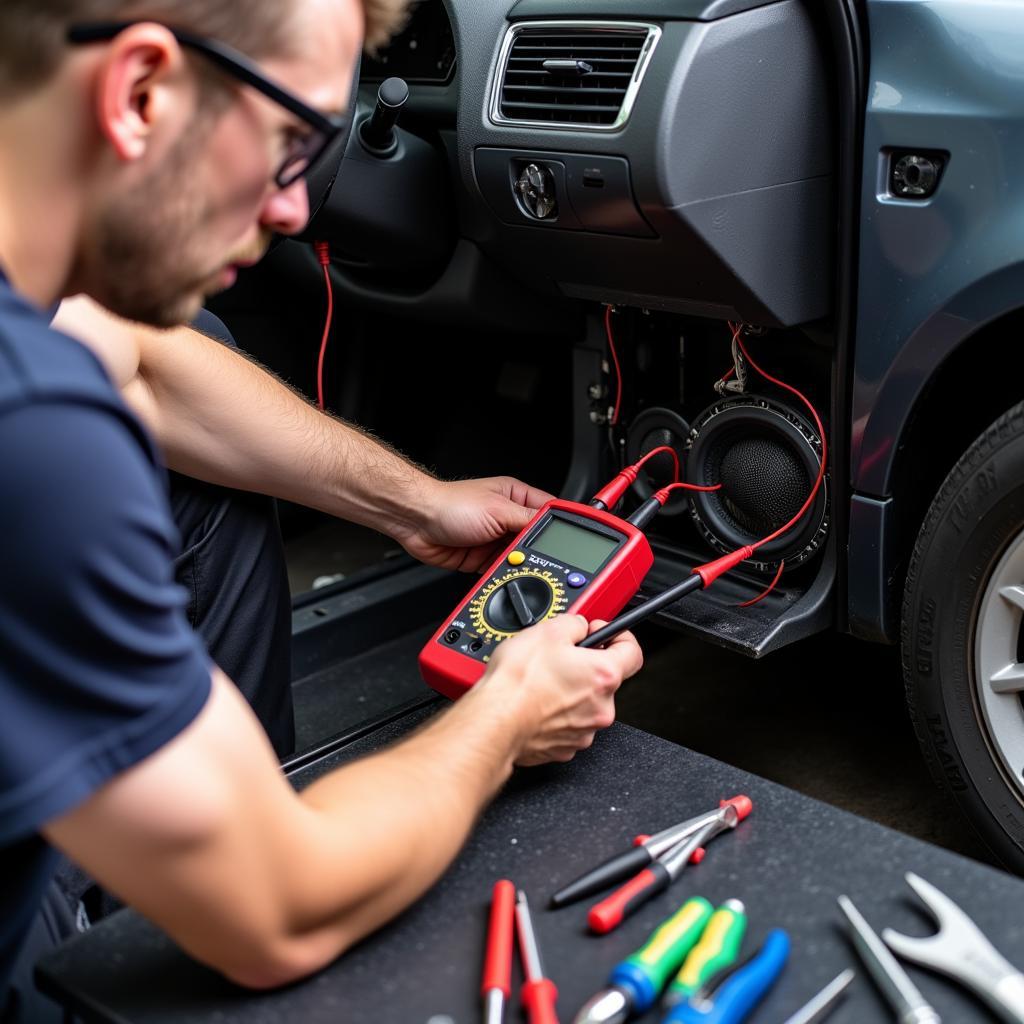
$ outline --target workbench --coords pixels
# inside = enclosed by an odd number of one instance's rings
[[[1007,958],[1024,966],[1024,881],[822,804],[771,782],[626,726],[614,725],[571,763],[519,771],[479,822],[463,852],[439,882],[406,913],[317,975],[301,983],[268,994],[243,991],[186,957],[159,931],[131,910],[117,913],[43,959],[37,972],[40,986],[81,1020],[122,1024],[263,1024],[427,1024],[468,1024],[481,1018],[479,987],[492,884],[508,876],[529,894],[545,969],[558,986],[560,1020],[567,1024],[588,997],[603,986],[611,967],[643,942],[650,932],[690,895],[701,894],[716,904],[732,896],[744,900],[750,920],[743,952],[753,949],[772,926],[786,928],[794,946],[782,978],[750,1018],[752,1024],[780,1024],[845,967],[854,966],[859,974],[828,1024],[884,1024],[894,1018],[855,958],[835,896],[846,892],[878,932],[886,925],[916,936],[935,930],[902,877],[906,870],[916,871],[958,901]],[[712,841],[705,859],[606,937],[594,937],[585,928],[586,911],[596,897],[557,911],[546,909],[550,893],[645,832],[654,832],[740,793],[751,796],[755,810],[737,829]],[[370,730],[347,737],[296,763],[289,777],[299,789],[331,769],[403,736],[442,705],[420,705]],[[908,972],[948,1024],[993,1020],[982,1004],[947,980],[908,965]],[[522,1019],[515,1004],[505,1014],[509,1023]],[[643,1021],[660,1019],[654,1010]]]

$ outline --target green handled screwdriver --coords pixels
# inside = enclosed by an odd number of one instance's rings
[[[694,995],[714,974],[733,963],[738,956],[746,926],[745,905],[737,899],[728,899],[711,916],[697,945],[691,950],[679,972],[670,984],[665,997],[665,1005],[673,1005]]]
[[[642,1014],[654,1005],[666,983],[696,944],[713,914],[713,907],[705,898],[693,897],[654,931],[643,946],[617,965],[609,976],[608,987],[591,998],[575,1017],[574,1024],[622,1024],[632,1016]]]

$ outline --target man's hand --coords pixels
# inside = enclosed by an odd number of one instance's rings
[[[588,634],[606,624],[598,619],[588,625],[583,616],[564,614],[531,627],[498,647],[482,680],[462,701],[496,699],[502,707],[514,709],[520,722],[520,746],[514,762],[522,766],[569,761],[576,752],[590,746],[597,730],[610,726],[615,719],[614,695],[623,681],[638,672],[644,662],[641,649],[631,632],[620,633],[605,649],[584,649],[574,646]]]
[[[554,496],[511,477],[495,477],[454,482],[432,481],[420,525],[399,533],[394,537],[413,556],[427,564],[470,572],[478,572],[486,566],[507,536],[521,531],[531,520],[539,508]]]

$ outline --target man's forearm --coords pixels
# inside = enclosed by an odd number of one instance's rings
[[[507,700],[473,701],[456,707],[399,746],[326,776],[296,797],[275,764],[269,746],[237,690],[218,671],[207,707],[185,733],[48,828],[47,835],[102,883],[161,926],[190,953],[243,984],[264,988],[291,981],[325,965],[419,897],[441,874],[460,849],[481,809],[508,776],[521,738]]]
[[[308,904],[309,914],[295,916],[293,938],[305,956],[330,958],[380,927],[422,895],[438,879],[462,848],[478,815],[512,772],[513,732],[507,717],[496,716],[493,704],[471,701],[455,706],[423,732],[398,747],[320,780],[302,793],[302,801],[315,810],[319,840],[307,872],[297,875],[308,889],[287,899],[292,906]],[[333,918],[324,918],[325,880],[332,875],[338,899]]]
[[[167,335],[141,336],[139,386],[146,391],[141,400],[152,409],[148,418],[171,468],[208,481],[280,497],[392,533],[417,525],[433,479],[388,447],[351,426],[321,413],[272,375],[237,352],[186,328]]]
[[[283,498],[384,531],[423,563],[475,572],[489,562],[500,539],[521,530],[551,495],[506,476],[445,483],[437,480],[387,446],[348,424],[323,414],[269,373],[234,350],[187,327],[163,332],[119,319],[87,299],[79,298],[63,303],[54,323],[95,350],[128,404],[155,435],[171,468],[213,483]]]
[[[207,481],[284,498],[395,534],[420,524],[417,515],[434,481],[384,444],[343,423],[323,414],[273,376],[240,353],[187,327],[162,332],[118,318],[93,302],[81,297],[63,303],[53,324],[82,341],[99,357],[127,402],[154,434],[171,468]]]

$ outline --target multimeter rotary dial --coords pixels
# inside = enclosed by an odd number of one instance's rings
[[[507,573],[484,586],[470,605],[470,616],[474,627],[480,635],[495,641],[504,639],[535,623],[565,611],[567,604],[565,589],[561,580],[549,571],[541,572],[525,568]]]

